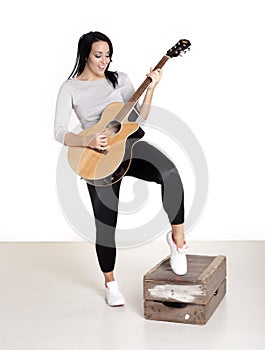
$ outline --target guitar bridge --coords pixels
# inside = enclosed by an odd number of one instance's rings
[[[108,154],[108,150],[102,150],[94,149],[95,152],[106,155]]]

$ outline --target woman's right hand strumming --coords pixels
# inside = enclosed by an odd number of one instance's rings
[[[108,140],[107,133],[108,132],[104,131],[96,134],[91,134],[86,136],[82,135],[78,135],[74,133],[70,132],[66,134],[64,141],[65,146],[76,146],[87,147],[95,149],[102,151],[106,150],[110,147],[108,144]]]
[[[102,131],[104,132],[98,133],[96,134],[93,139],[89,142],[88,147],[96,149],[100,151],[103,151],[109,149],[108,140],[107,132],[106,131]]]

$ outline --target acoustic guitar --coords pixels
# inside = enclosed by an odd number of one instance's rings
[[[96,186],[108,186],[120,180],[126,173],[130,165],[131,159],[132,149],[135,143],[139,141],[143,136],[144,132],[136,121],[131,121],[132,112],[135,111],[135,107],[140,97],[152,81],[148,76],[126,104],[118,102],[110,103],[104,110],[98,123],[88,128],[81,131],[79,135],[85,136],[106,131],[107,133],[109,148],[103,151],[87,147],[82,147],[70,146],[68,150],[68,160],[71,167],[78,175],[89,183]],[[180,56],[189,50],[191,43],[185,39],[181,39],[168,51],[157,64],[154,69],[162,68],[170,58]]]

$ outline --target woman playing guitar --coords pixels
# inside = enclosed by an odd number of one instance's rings
[[[81,124],[82,128],[86,129],[94,125],[100,120],[103,110],[112,102],[127,103],[134,92],[132,84],[126,74],[121,72],[113,72],[109,70],[114,48],[109,38],[101,32],[90,32],[81,36],[79,40],[76,61],[74,68],[68,79],[62,84],[58,94],[56,108],[54,128],[55,139],[67,146],[89,148],[97,152],[106,152],[110,149],[108,133],[104,130],[95,134],[75,134],[69,131],[68,125],[73,109]],[[124,176],[131,176],[148,181],[155,182],[161,185],[163,205],[173,230],[168,233],[167,239],[171,249],[171,267],[176,274],[182,275],[187,272],[187,266],[186,251],[187,247],[184,236],[184,204],[183,187],[178,171],[174,165],[163,153],[147,142],[140,140],[132,147],[131,161],[128,169]],[[117,306],[124,305],[125,301],[114,275],[114,270],[116,254],[115,239],[115,231],[118,212],[119,192],[122,179],[108,186],[95,186],[87,181],[88,190],[91,198],[96,224],[96,251],[100,267],[105,279],[105,294],[107,303],[111,306]],[[152,79],[147,89],[139,113],[143,122],[148,116],[154,91],[162,76],[162,70],[158,68],[149,72],[147,76]]]

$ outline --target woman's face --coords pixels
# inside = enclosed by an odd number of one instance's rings
[[[87,64],[87,66],[91,73],[95,75],[96,77],[100,77],[104,76],[104,73],[107,67],[110,62],[110,52],[108,43],[104,41],[97,41],[92,44],[91,52],[90,53],[88,57]]]

